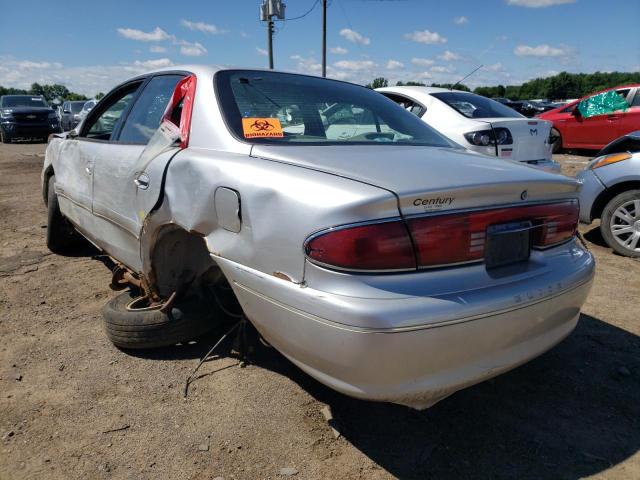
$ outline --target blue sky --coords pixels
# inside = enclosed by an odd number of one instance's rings
[[[450,0],[446,2],[431,0],[330,0],[328,12],[328,76],[364,84],[379,75],[393,81],[454,82],[480,64],[486,65],[466,83],[470,85],[518,84],[529,79],[562,71],[580,72],[609,71],[640,71],[640,0]],[[266,67],[266,27],[258,20],[259,0],[137,1],[110,0],[106,2],[47,0],[37,1],[3,2],[0,26],[3,40],[0,44],[0,85],[26,87],[33,82],[66,84],[70,89],[89,95],[108,90],[118,82],[156,66],[196,63]],[[321,55],[321,12],[319,6],[301,20],[278,22],[274,43],[276,68],[319,74]],[[293,18],[307,11],[316,0],[288,0],[286,17]]]

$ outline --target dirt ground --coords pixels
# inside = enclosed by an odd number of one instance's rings
[[[133,355],[112,347],[102,330],[101,307],[113,294],[108,287],[110,273],[90,249],[67,257],[50,254],[45,247],[46,214],[39,184],[44,144],[0,145],[0,479],[264,479],[287,478],[310,479],[466,478],[573,479],[588,477],[614,479],[640,478],[640,312],[640,262],[614,255],[604,244],[595,226],[583,228],[598,263],[597,277],[577,330],[555,349],[526,365],[493,380],[455,394],[427,411],[418,412],[399,406],[358,401],[333,392],[305,375],[271,348],[259,347],[250,366],[241,369],[229,355],[205,364],[186,401],[182,397],[183,382],[203,354],[221,336],[223,327],[193,344]],[[574,174],[586,164],[586,156],[560,155],[566,173]],[[330,405],[340,437],[336,438],[320,410]]]

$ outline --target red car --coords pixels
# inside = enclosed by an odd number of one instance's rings
[[[630,108],[625,111],[617,111],[609,114],[597,115],[587,118],[582,117],[577,111],[576,106],[582,100],[596,94],[590,95],[568,104],[540,114],[538,118],[554,122],[552,130],[553,152],[558,152],[563,148],[589,149],[598,150],[617,138],[636,130],[640,130],[640,84],[633,84],[604,90],[598,93],[614,90],[628,102]]]

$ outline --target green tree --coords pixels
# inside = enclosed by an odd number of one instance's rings
[[[370,83],[366,85],[367,88],[374,89],[378,88],[387,87],[388,85],[388,81],[386,78],[382,77],[377,77],[379,78],[376,78]]]
[[[102,99],[105,95],[103,92],[100,92],[95,95],[95,99],[98,100]]]

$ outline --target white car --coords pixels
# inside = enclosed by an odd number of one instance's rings
[[[468,92],[431,87],[411,86],[397,86],[377,89],[377,91],[416,115],[437,130],[464,147],[482,154],[523,162],[553,172],[560,172],[560,165],[552,160],[550,137],[552,123],[548,121],[525,117],[509,107],[488,98]]]

